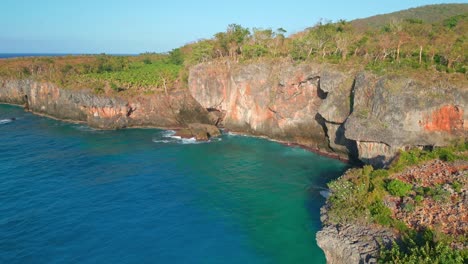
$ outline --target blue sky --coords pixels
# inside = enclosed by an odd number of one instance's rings
[[[237,23],[245,27],[276,28],[282,27],[291,34],[313,25],[321,18],[331,20],[344,19],[349,20],[371,16],[429,4],[442,3],[450,3],[454,1],[406,0],[393,1],[389,0],[329,0],[315,1],[311,0],[267,1],[240,0],[234,1],[195,0],[189,1],[171,0],[0,0],[0,53],[27,53],[113,53],[132,54],[146,52],[164,52],[199,39],[210,38],[217,32],[224,31],[229,23]]]

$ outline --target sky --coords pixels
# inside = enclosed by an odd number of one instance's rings
[[[267,1],[241,0],[234,1],[210,0],[194,0],[188,1],[172,0],[0,0],[0,53],[61,53],[76,54],[80,53],[135,54],[146,52],[166,52],[196,40],[210,38],[217,32],[225,31],[227,25],[234,23],[250,28],[269,28],[276,29],[281,27],[287,30],[288,34],[297,32],[314,25],[321,19],[336,21],[340,19],[350,20],[372,16],[430,4],[451,3],[455,1],[407,0],[324,0],[320,1],[310,0]],[[458,0],[457,3],[468,3],[468,0],[462,1]]]

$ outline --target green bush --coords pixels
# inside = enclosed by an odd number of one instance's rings
[[[401,244],[394,243],[390,249],[382,248],[380,254],[379,263],[412,264],[461,264],[466,262],[466,255],[463,251],[452,249],[448,243],[442,242],[435,242],[433,238],[429,235],[421,234],[413,234],[403,237]]]
[[[438,148],[440,149],[436,149],[435,152],[438,156],[439,159],[444,161],[451,162],[455,161],[458,157],[457,156],[453,151],[452,149],[446,148]]]
[[[342,178],[340,178],[328,184],[331,191],[331,195],[329,199],[331,206],[329,213],[330,220],[335,223],[341,223],[354,222],[358,219],[365,218],[367,214],[367,210],[365,202],[365,197],[367,193],[367,187],[363,184],[357,184]]]
[[[453,188],[455,192],[460,193],[462,188],[462,184],[458,181],[454,181],[452,184],[452,188]]]
[[[371,176],[371,178],[386,178],[390,175],[389,174],[388,170],[382,169],[378,169],[380,170],[376,170],[372,171]]]
[[[430,196],[436,201],[444,203],[449,201],[450,197],[450,193],[446,190],[440,185],[439,185],[434,188],[431,189],[428,193],[429,197]]]
[[[387,190],[391,195],[396,196],[403,197],[408,195],[412,188],[412,185],[409,184],[396,179],[394,179],[389,182],[386,187]]]
[[[418,202],[418,204],[422,202],[424,198],[422,195],[416,195],[414,199],[417,204]]]
[[[382,225],[388,226],[392,224],[391,210],[386,206],[383,204],[382,200],[376,200],[370,207],[370,212],[372,217],[374,221]]]

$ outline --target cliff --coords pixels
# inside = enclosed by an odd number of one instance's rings
[[[379,77],[366,72],[343,71],[335,66],[324,64],[295,64],[287,60],[278,60],[244,64],[225,62],[212,62],[193,66],[189,76],[189,90],[176,89],[151,95],[130,96],[124,97],[97,95],[85,90],[62,89],[51,83],[35,81],[30,79],[20,80],[5,79],[0,81],[0,102],[25,105],[30,111],[62,119],[85,122],[94,127],[106,129],[114,129],[126,127],[152,127],[171,128],[186,127],[190,123],[216,124],[232,131],[261,136],[289,143],[298,144],[347,159],[357,160],[379,167],[388,165],[400,150],[412,147],[439,146],[450,144],[453,140],[468,137],[468,90],[464,83],[455,85],[445,81],[421,82],[402,76],[387,76]]]
[[[428,85],[403,76],[387,76],[379,77],[366,72],[356,73],[343,71],[330,65],[304,64],[296,65],[287,61],[273,63],[236,64],[215,62],[197,65],[191,70],[189,78],[189,89],[194,98],[204,107],[224,114],[223,124],[227,129],[238,132],[264,136],[281,141],[300,144],[326,152],[334,152],[345,158],[357,158],[362,161],[379,167],[388,165],[400,149],[429,146],[444,146],[459,138],[466,138],[468,134],[468,89],[445,82],[435,82]]]
[[[84,122],[93,127],[104,129],[116,129],[128,127],[142,127],[149,126],[153,127],[172,128],[184,127],[191,123],[210,123],[207,110],[200,106],[186,90],[173,91],[167,94],[160,94],[149,96],[141,96],[130,98],[122,98],[97,95],[85,90],[76,90],[62,89],[53,84],[27,80],[2,80],[0,84],[0,102],[21,105],[32,112],[45,115],[64,120],[69,120],[77,122]]]

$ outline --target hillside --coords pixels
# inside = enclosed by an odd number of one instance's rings
[[[383,27],[388,24],[393,20],[402,20],[400,21],[411,19],[416,20],[420,20],[425,23],[437,23],[451,17],[466,14],[468,13],[468,4],[438,4],[436,5],[429,5],[395,12],[387,14],[378,15],[366,18],[354,20],[350,23],[355,27],[362,30],[366,30],[370,28],[379,28]]]

